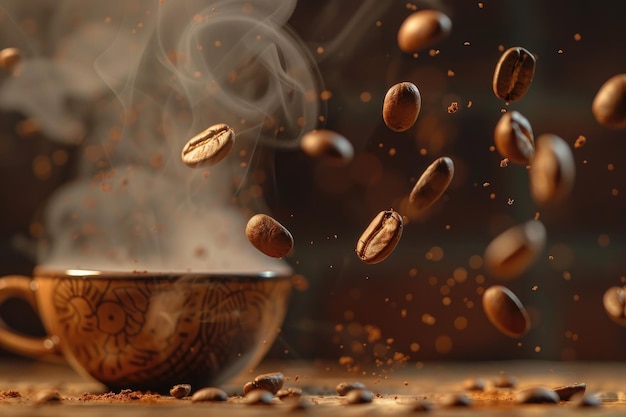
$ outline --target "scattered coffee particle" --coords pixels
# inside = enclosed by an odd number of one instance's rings
[[[274,395],[270,392],[266,390],[260,389],[254,389],[245,395],[243,402],[248,405],[269,405],[273,404]]]
[[[516,396],[516,402],[522,404],[557,404],[559,401],[559,395],[553,390],[548,388],[542,387],[533,387],[520,391]]]
[[[586,144],[586,137],[582,135],[579,135],[575,141],[574,146],[575,149],[578,149],[582,147]]]
[[[579,394],[584,394],[586,387],[586,383],[575,383],[575,384],[553,388],[559,397],[561,401],[569,401],[574,395]]]
[[[191,385],[187,384],[177,384],[172,387],[169,392],[171,396],[176,397],[174,398],[180,399],[185,397],[188,396],[191,390]]]
[[[21,398],[21,394],[17,391],[13,390],[0,390],[0,398]]]
[[[197,391],[192,395],[191,400],[193,402],[214,402],[227,401],[228,397],[226,393],[222,390],[218,388],[214,387],[206,387]]]
[[[302,395],[302,389],[298,388],[288,388],[284,389],[284,388],[277,391],[276,395],[279,399],[283,401],[297,399],[301,397]]]
[[[346,404],[350,405],[372,403],[374,396],[372,392],[366,389],[352,389],[345,396],[346,400]]]
[[[336,387],[336,389],[337,395],[341,396],[345,396],[351,391],[355,389],[366,389],[365,385],[363,383],[359,382],[352,382],[348,383],[344,382],[340,382]]]
[[[447,111],[450,114],[456,113],[458,110],[459,109],[458,102],[453,102],[448,106]]]

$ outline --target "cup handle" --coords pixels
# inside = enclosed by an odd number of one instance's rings
[[[32,357],[41,360],[59,363],[64,362],[62,354],[52,337],[46,337],[40,338],[21,334],[8,327],[0,317],[0,345],[9,350],[19,354]],[[19,298],[24,300],[29,303],[38,315],[38,309],[34,290],[32,286],[33,281],[30,277],[17,275],[0,277],[0,305],[10,298]]]

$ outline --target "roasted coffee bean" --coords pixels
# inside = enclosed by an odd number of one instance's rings
[[[515,338],[520,337],[527,332],[530,326],[529,318],[525,308],[515,294],[507,288],[499,285],[495,285],[484,291],[482,299],[483,309],[488,319],[499,331],[508,336]]]
[[[486,386],[486,382],[484,379],[480,378],[471,378],[464,380],[462,384],[463,389],[467,391],[484,391]]]
[[[413,13],[406,18],[401,25],[398,32],[397,37],[398,46],[403,52],[411,54],[439,42],[450,34],[452,27],[452,22],[448,16],[441,12],[434,10],[421,10]]]
[[[235,133],[227,124],[217,124],[208,128],[190,139],[183,148],[181,154],[182,161],[188,166],[193,168],[210,166],[217,163],[226,157],[232,148],[235,140]]]
[[[354,150],[350,141],[338,133],[327,129],[317,129],[303,135],[300,141],[300,146],[303,151],[310,156],[315,158],[319,158],[332,165],[339,166],[347,165],[352,159],[354,155]]]
[[[609,79],[601,86],[594,99],[592,105],[592,112],[597,122],[605,126],[618,129],[626,127],[626,74],[618,74]]]
[[[174,398],[180,399],[185,397],[188,396],[191,391],[191,385],[187,384],[177,384],[172,387],[169,392],[171,396],[176,397]]]
[[[522,404],[557,404],[559,401],[559,397],[556,392],[548,388],[542,387],[533,387],[521,391],[516,395],[515,402]]]
[[[427,412],[433,410],[434,407],[432,403],[429,401],[421,399],[417,399],[414,403],[411,404],[410,409],[411,411],[416,412]]]
[[[273,372],[256,376],[253,382],[255,386],[263,390],[269,391],[274,395],[282,388],[284,381],[284,375],[279,372]]]
[[[273,400],[274,396],[271,392],[261,389],[254,389],[245,395],[244,400],[243,398],[243,403],[250,405],[269,405],[273,404]]]
[[[42,405],[52,403],[58,403],[61,401],[61,397],[58,391],[54,390],[46,389],[48,390],[43,390],[36,393],[34,397],[34,404],[38,405]]]
[[[14,71],[21,60],[21,57],[19,49],[11,47],[0,50],[0,68],[10,72]]]
[[[382,113],[384,121],[388,128],[396,132],[402,132],[411,128],[417,119],[421,108],[421,96],[418,88],[412,82],[401,82],[392,86],[387,92],[384,99]]]
[[[345,397],[346,401],[346,404],[353,405],[357,404],[361,404],[372,403],[374,396],[372,392],[368,390],[364,389],[353,389],[348,392]]]
[[[510,111],[503,114],[497,124],[494,133],[494,141],[496,148],[501,156],[514,163],[526,165],[531,162],[534,152],[534,138],[532,128],[529,121],[520,113],[516,111]]]
[[[226,393],[222,390],[218,388],[214,387],[205,387],[195,392],[191,397],[191,402],[216,402],[227,401],[228,397]]]
[[[575,164],[572,152],[568,144],[561,138],[552,134],[542,134],[536,140],[534,157],[530,166],[529,175],[531,196],[536,203],[545,205],[558,203],[568,196],[573,187],[575,175]]]
[[[615,286],[610,288],[604,293],[603,300],[603,305],[608,316],[617,323],[626,327],[626,300],[625,287]]]
[[[501,373],[496,377],[495,377],[492,383],[494,387],[499,388],[514,388],[518,385],[518,380],[515,376],[509,375],[505,373]]]
[[[472,405],[472,399],[464,393],[454,393],[456,394],[451,394],[444,397],[441,401],[441,406],[451,408],[456,407],[467,407]]]
[[[535,58],[529,51],[521,47],[513,47],[504,51],[496,66],[493,81],[493,91],[497,97],[508,102],[513,102],[519,100],[527,91],[532,81],[535,70]]]
[[[337,395],[341,396],[345,396],[349,392],[352,390],[357,389],[366,389],[366,387],[363,383],[359,382],[349,382],[351,383],[344,382],[340,382],[336,387],[336,389]]]
[[[575,383],[575,384],[553,388],[559,397],[560,401],[568,401],[575,395],[584,394],[586,387],[586,383]]]
[[[309,400],[305,398],[298,398],[297,400],[293,402],[289,409],[292,411],[297,411],[306,410],[312,407],[313,403]]]
[[[360,237],[356,246],[356,252],[359,258],[364,262],[370,264],[375,264],[380,262],[387,258],[393,251],[400,239],[403,229],[403,224],[402,215],[392,210],[387,211],[381,211],[372,221]]]
[[[454,164],[451,158],[447,157],[440,157],[433,162],[422,174],[414,186],[409,196],[409,202],[413,208],[421,211],[427,208],[437,201],[446,190],[451,182],[454,175]]]
[[[587,393],[583,394],[576,394],[572,396],[571,400],[574,406],[583,408],[590,407],[598,407],[602,405],[602,400],[599,396],[594,393]]]
[[[523,224],[514,226],[506,230],[492,240],[485,249],[484,256],[484,261],[487,271],[498,278],[507,279],[513,278],[522,274],[537,258],[544,248],[547,240],[547,233],[543,223],[538,220],[530,220]]]
[[[284,388],[278,390],[275,395],[282,401],[293,400],[300,398],[302,395],[302,389],[298,388]]]
[[[261,252],[271,257],[280,258],[289,254],[292,250],[294,245],[294,241],[290,232],[282,225],[270,216],[263,214],[256,214],[250,218],[246,226],[245,233],[250,243]]]
[[[248,394],[251,391],[255,389],[258,389],[254,383],[255,382],[250,381],[248,382],[246,382],[243,387],[243,391],[244,395]]]

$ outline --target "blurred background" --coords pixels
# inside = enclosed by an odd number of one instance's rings
[[[355,149],[355,159],[346,167],[334,167],[308,157],[297,149],[298,129],[292,130],[289,146],[278,145],[254,131],[257,170],[245,170],[247,188],[232,194],[253,210],[259,210],[250,195],[263,200],[261,207],[291,230],[296,242],[294,254],[285,260],[306,280],[305,289],[294,293],[287,319],[269,356],[276,358],[337,360],[349,367],[375,363],[390,366],[436,360],[546,359],[555,360],[622,360],[626,346],[626,329],[609,320],[602,306],[602,295],[610,286],[626,284],[625,175],[626,131],[600,127],[591,114],[591,101],[602,83],[615,74],[626,72],[626,18],[618,1],[583,2],[527,0],[444,1],[300,0],[266,15],[267,20],[278,19],[284,38],[296,46],[314,81],[314,119],[306,118],[302,128],[325,127],[348,137]],[[62,99],[38,102],[62,106],[73,121],[84,122],[82,133],[46,129],[30,111],[33,105],[15,105],[7,96],[16,76],[4,71],[0,83],[0,274],[30,274],[38,261],[38,240],[46,235],[45,206],[57,190],[78,176],[85,157],[85,144],[100,110],[66,85]],[[571,145],[576,163],[576,184],[569,198],[557,206],[539,208],[529,196],[527,168],[517,165],[500,166],[502,158],[493,148],[493,130],[503,110],[518,110],[531,122],[535,134],[554,133]],[[89,2],[36,2],[18,7],[19,2],[1,2],[3,29],[0,48],[19,46],[24,60],[47,59],[58,63],[65,58],[49,34],[83,13],[98,21],[141,22],[160,2],[126,2],[123,10],[113,12]],[[391,208],[401,211],[402,202],[423,170],[439,156],[452,157],[456,173],[448,192],[422,217],[407,221],[400,244],[389,258],[377,265],[364,265],[353,252],[357,239],[377,212]],[[548,230],[548,245],[535,264],[519,278],[504,282],[489,276],[482,267],[483,249],[499,232],[538,216]],[[538,66],[530,89],[520,101],[507,105],[494,96],[491,86],[494,68],[504,48],[521,45],[535,54]],[[519,340],[502,335],[487,321],[481,307],[481,291],[498,282],[512,289],[529,310],[533,328]],[[445,12],[453,22],[451,36],[412,57],[399,51],[396,40],[397,30],[406,16],[425,7]],[[422,109],[415,126],[405,133],[393,133],[383,123],[381,112],[384,95],[391,84],[411,80],[422,93]],[[0,307],[0,315],[10,326],[35,334],[43,333],[34,313],[20,300],[9,300]],[[236,14],[273,4],[269,1],[186,2],[182,13],[190,22],[198,12],[228,4]],[[177,153],[161,155],[166,162],[179,163]],[[70,25],[65,37],[85,35]],[[453,101],[459,104],[456,113],[447,111]],[[189,136],[181,136],[176,151]],[[104,87],[117,85],[108,78]]]

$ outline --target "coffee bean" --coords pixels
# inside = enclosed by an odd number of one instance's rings
[[[21,60],[21,55],[19,49],[11,47],[0,50],[0,68],[10,72],[14,71]]]
[[[300,398],[302,395],[302,389],[298,388],[290,388],[284,389],[284,388],[278,390],[275,395],[282,401],[293,400]]]
[[[226,393],[222,390],[218,388],[214,387],[205,387],[195,392],[191,397],[191,402],[216,402],[227,401],[228,397]]]
[[[603,303],[606,313],[612,320],[621,325],[626,326],[626,300],[625,287],[615,286],[608,289],[604,294],[603,299]]]
[[[441,12],[434,10],[421,10],[413,13],[406,18],[401,25],[398,31],[397,38],[398,46],[403,52],[411,54],[439,42],[450,34],[452,27],[452,22],[448,16]]]
[[[455,407],[468,407],[472,405],[472,399],[465,394],[461,393],[457,393],[455,394],[451,394],[443,397],[440,404],[444,407],[452,408]]]
[[[179,385],[175,385],[169,390],[170,395],[178,399],[184,398],[184,397],[188,396],[191,390],[191,385],[187,384],[177,384]]]
[[[349,392],[355,389],[366,389],[366,387],[363,383],[359,382],[352,382],[348,383],[344,382],[340,382],[336,387],[336,389],[337,395],[341,396],[345,396]]]
[[[530,122],[520,113],[516,111],[510,111],[503,114],[496,126],[494,133],[494,141],[496,148],[502,157],[514,163],[525,165],[529,164],[532,159],[534,152],[534,138]]]
[[[521,99],[528,89],[532,81],[535,70],[535,58],[529,51],[521,47],[513,47],[504,51],[498,62],[494,73],[493,84],[493,91],[497,97],[508,102],[513,102]]]
[[[312,157],[321,159],[332,165],[339,166],[347,165],[352,159],[354,155],[354,150],[350,141],[338,133],[327,129],[314,130],[303,135],[300,141],[300,147],[305,153]]]
[[[505,373],[501,373],[496,377],[494,378],[493,382],[493,386],[497,388],[512,388],[516,387],[518,383],[518,379],[514,376]]]
[[[550,389],[543,387],[535,387],[523,390],[518,393],[515,400],[517,403],[524,404],[557,404],[559,401],[559,397],[556,392]]]
[[[368,390],[364,389],[354,389],[349,391],[346,395],[346,404],[350,405],[372,403],[374,396],[372,392]]]
[[[588,393],[584,394],[576,394],[572,396],[571,400],[574,406],[583,408],[590,407],[598,407],[602,405],[602,400],[599,396],[594,393]]]
[[[182,149],[181,156],[182,161],[188,166],[193,168],[210,166],[215,164],[225,158],[232,148],[235,140],[235,133],[227,124],[217,124],[210,127],[191,138]]]
[[[488,272],[499,278],[508,279],[516,277],[522,274],[537,258],[544,248],[547,240],[547,234],[544,224],[538,220],[530,220],[523,224],[514,226],[506,230],[492,240],[485,249],[484,256],[485,267]]]
[[[536,140],[534,157],[530,166],[529,175],[531,196],[536,203],[544,205],[558,203],[568,196],[574,185],[575,171],[575,164],[572,152],[568,144],[561,138],[552,134],[542,134]]]
[[[471,378],[464,380],[462,384],[463,389],[469,391],[484,391],[485,389],[486,383],[484,379],[480,378]]]
[[[409,202],[413,208],[421,211],[427,208],[437,201],[446,190],[452,180],[454,173],[454,165],[452,160],[448,157],[440,157],[433,162],[422,174],[414,186],[409,196]]]
[[[570,385],[557,387],[553,389],[559,397],[561,401],[568,401],[575,395],[580,394],[584,394],[586,387],[586,383],[577,383]]]
[[[417,400],[411,404],[410,409],[411,411],[416,412],[427,412],[433,410],[434,406],[431,402],[426,400],[419,399]]]
[[[373,264],[379,263],[388,257],[392,252],[399,241],[402,234],[403,226],[402,215],[392,210],[387,211],[381,211],[372,221],[360,237],[357,243],[356,250],[357,255],[364,263]]]
[[[282,225],[270,216],[263,214],[256,214],[250,218],[246,226],[245,232],[248,239],[253,246],[263,253],[271,257],[280,258],[289,254],[292,250],[294,245],[294,241],[290,232]]]
[[[293,403],[289,409],[292,411],[299,411],[306,410],[312,407],[313,403],[309,400],[305,398],[298,398],[297,400],[293,402]]]
[[[270,391],[274,395],[282,388],[284,381],[284,375],[279,372],[269,373],[263,374],[256,376],[253,382],[255,386],[262,390]]]
[[[485,290],[482,299],[483,309],[488,319],[499,331],[508,336],[515,338],[520,337],[528,331],[530,325],[528,315],[525,308],[514,293],[504,286],[496,285]]]
[[[273,400],[274,396],[271,392],[261,389],[254,389],[245,395],[243,403],[250,405],[269,405],[273,404]]]
[[[58,403],[61,401],[61,397],[58,391],[48,389],[37,392],[34,397],[34,405],[41,405],[53,403]]]
[[[626,127],[626,74],[619,74],[612,77],[601,86],[594,99],[592,105],[592,112],[597,122],[605,126],[618,129]]]
[[[411,128],[417,119],[421,108],[421,96],[417,87],[412,82],[402,82],[394,85],[388,90],[384,98],[382,114],[384,121],[388,128],[396,132],[402,132]]]

